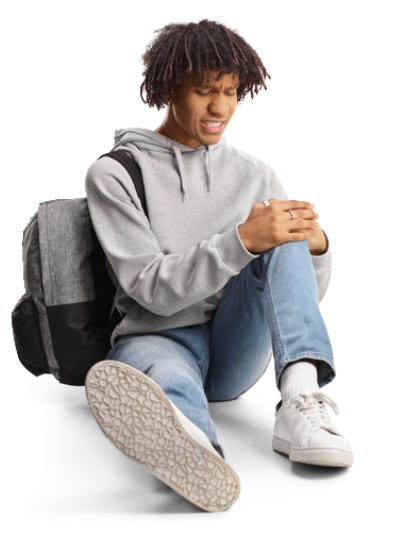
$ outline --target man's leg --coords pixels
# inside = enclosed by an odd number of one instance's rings
[[[288,400],[277,403],[273,449],[289,454],[292,460],[321,465],[346,466],[351,465],[353,455],[350,447],[330,421],[324,404],[328,402],[338,414],[337,407],[331,399],[319,392],[319,388],[332,381],[336,375],[329,337],[319,309],[316,277],[307,241],[295,241],[283,244],[262,253],[229,282],[212,322],[210,330],[210,364],[205,389],[209,401],[233,400],[244,393],[261,377],[268,365],[270,348],[273,352],[276,385]]]
[[[165,330],[158,333],[143,335],[131,335],[120,338],[109,353],[107,358],[119,361],[132,366],[145,374],[156,382],[162,389],[171,401],[175,403],[182,412],[207,435],[216,450],[224,457],[222,448],[218,441],[214,423],[209,412],[208,402],[203,387],[203,380],[207,372],[209,356],[208,335],[208,328],[206,324],[201,324],[181,328]]]
[[[276,385],[280,391],[280,376],[287,365],[304,358],[311,358],[316,362],[319,388],[325,385],[335,377],[332,348],[318,305],[316,277],[306,240],[286,243],[264,252],[257,258],[253,260],[237,275],[230,280],[213,319],[210,324],[210,364],[205,389],[209,401],[232,400],[245,392],[264,374],[273,353]]]
[[[121,451],[187,499],[207,511],[220,511],[228,509],[236,500],[240,491],[239,478],[225,460],[208,409],[208,402],[204,393],[203,382],[208,354],[208,344],[206,337],[207,326],[196,325],[155,334],[124,336],[117,341],[104,360],[93,365],[86,377],[85,383],[88,402],[95,419],[106,436]]]

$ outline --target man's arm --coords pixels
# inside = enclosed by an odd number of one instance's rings
[[[157,239],[150,227],[148,219],[142,210],[135,205],[128,191],[127,185],[132,185],[132,181],[124,167],[112,158],[104,157],[91,164],[86,175],[85,186],[88,209],[94,230],[119,283],[126,294],[147,309],[157,315],[170,316],[216,293],[235,275],[253,259],[257,257],[245,249],[240,239],[237,228],[241,223],[233,224],[227,231],[215,234],[207,240],[203,240],[182,253],[164,254],[161,250]]]

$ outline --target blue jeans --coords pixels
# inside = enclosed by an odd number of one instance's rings
[[[316,359],[319,387],[325,386],[336,376],[330,340],[318,306],[318,293],[315,273],[306,240],[288,242],[263,252],[229,280],[212,319],[204,323],[146,334],[131,334],[120,337],[109,352],[106,358],[123,362],[136,368],[154,380],[186,416],[206,433],[214,446],[222,453],[208,405],[208,401],[224,401],[236,399],[252,387],[264,373],[273,354],[276,386],[280,391],[280,377],[287,364],[302,358]]]

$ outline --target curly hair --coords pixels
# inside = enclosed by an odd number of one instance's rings
[[[175,23],[169,24],[155,31],[159,33],[146,48],[141,58],[145,64],[144,79],[140,87],[140,96],[143,102],[151,107],[156,106],[158,110],[169,103],[165,95],[169,95],[172,89],[181,84],[184,73],[193,73],[197,75],[200,83],[203,79],[203,71],[207,70],[207,83],[209,79],[209,71],[219,71],[217,81],[223,73],[237,73],[239,77],[239,85],[237,89],[237,102],[242,101],[250,91],[252,99],[262,86],[267,89],[264,81],[266,77],[271,78],[257,53],[239,34],[219,22],[203,19],[197,23]],[[146,93],[146,99],[142,98],[144,89]]]

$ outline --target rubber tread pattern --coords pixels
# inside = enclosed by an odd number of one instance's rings
[[[236,500],[240,492],[240,482],[236,473],[222,457],[212,452],[191,436],[183,426],[177,416],[172,403],[157,383],[134,367],[112,360],[103,360],[92,366],[86,375],[85,386],[88,403],[96,421],[105,435],[118,449],[188,500],[205,511],[213,512],[227,510]]]

